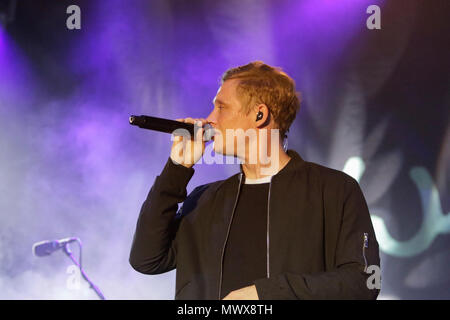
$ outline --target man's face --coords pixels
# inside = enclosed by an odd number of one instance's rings
[[[232,137],[233,141],[227,141],[227,130],[232,130],[241,129],[245,132],[246,130],[255,128],[255,116],[251,111],[247,116],[245,112],[241,112],[242,105],[239,99],[236,90],[239,79],[232,79],[226,81],[222,84],[213,100],[214,108],[206,120],[216,129],[216,134],[214,138],[214,151],[225,155],[236,156],[237,154],[237,141],[236,136]],[[233,143],[234,148],[230,147],[230,143]]]

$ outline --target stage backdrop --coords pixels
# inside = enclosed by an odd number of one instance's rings
[[[450,232],[449,162],[450,158],[449,19],[450,2],[446,0],[421,1],[411,0],[381,1],[375,0],[233,1],[124,1],[113,0],[67,1],[19,0],[13,20],[0,25],[0,299],[97,299],[85,283],[79,284],[69,259],[61,251],[44,258],[33,257],[31,250],[33,242],[76,236],[83,240],[83,265],[87,273],[109,299],[170,299],[174,298],[175,272],[152,276],[136,273],[127,262],[137,217],[142,203],[169,155],[171,143],[170,135],[142,130],[128,124],[129,114],[144,114],[168,118],[205,117],[209,114],[221,75],[227,68],[258,60],[281,67],[294,78],[303,97],[302,106],[290,131],[289,147],[299,152],[304,159],[347,172],[358,180],[366,197],[381,250],[382,286],[380,298],[391,299],[449,298]],[[202,165],[197,166],[187,191],[198,185],[227,177],[239,171],[237,165]],[[67,29],[68,5],[77,4],[81,11],[81,29]],[[3,1],[0,10],[6,11],[8,1]]]

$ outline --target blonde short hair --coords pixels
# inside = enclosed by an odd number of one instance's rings
[[[245,65],[229,69],[222,75],[221,82],[233,79],[238,79],[239,81],[237,88],[237,92],[242,103],[242,111],[248,114],[253,106],[260,104],[265,104],[268,108],[276,123],[280,131],[281,137],[285,137],[300,107],[300,93],[295,90],[295,81],[279,68],[270,66],[260,61],[256,61]]]

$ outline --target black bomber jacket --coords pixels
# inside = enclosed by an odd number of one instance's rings
[[[370,264],[380,266],[379,249],[364,196],[356,180],[343,172],[305,161],[294,150],[287,150],[291,160],[270,181],[267,217],[267,277],[254,280],[259,299],[376,299],[379,289],[369,289],[366,283],[369,276],[365,271]],[[146,274],[160,274],[176,268],[176,282],[175,299],[220,299],[224,252],[241,185],[245,178],[242,171],[225,180],[218,181],[197,187],[187,196],[186,186],[194,173],[194,169],[175,164],[169,158],[162,172],[156,179],[140,211],[129,259],[131,266],[139,272]],[[179,211],[178,203],[183,203]]]

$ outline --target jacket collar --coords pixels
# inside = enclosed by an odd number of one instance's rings
[[[287,174],[300,169],[304,166],[306,162],[303,159],[297,152],[291,149],[288,149],[287,152],[288,156],[291,158],[289,162],[276,174],[275,173],[274,177],[284,176]],[[237,176],[241,175],[245,176],[244,175],[242,164],[240,166],[240,174]]]

